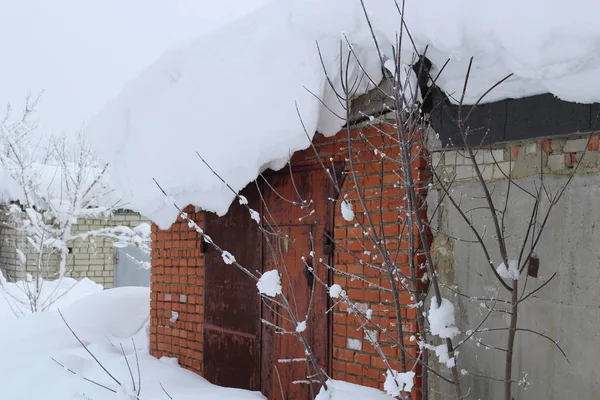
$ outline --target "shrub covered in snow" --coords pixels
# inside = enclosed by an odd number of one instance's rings
[[[13,238],[2,245],[14,248],[17,255],[17,269],[20,274],[31,273],[33,284],[25,287],[32,309],[42,311],[48,307],[49,297],[40,303],[41,283],[48,279],[63,278],[67,272],[67,257],[76,242],[97,237],[110,238],[116,246],[132,245],[149,253],[150,226],[146,223],[133,228],[121,226],[92,229],[81,232],[75,228],[79,219],[92,219],[105,220],[125,204],[122,197],[109,182],[107,164],[99,159],[81,134],[74,140],[69,140],[65,137],[50,137],[42,146],[36,127],[34,115],[36,103],[27,104],[25,112],[18,118],[12,116],[10,109],[0,123],[0,196],[0,200],[7,203],[7,226],[16,232]]]

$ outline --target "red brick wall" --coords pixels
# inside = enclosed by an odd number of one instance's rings
[[[354,166],[362,197],[371,214],[371,219],[376,227],[377,235],[386,240],[388,251],[395,252],[399,247],[397,262],[404,274],[409,275],[408,228],[403,226],[399,208],[404,205],[404,191],[401,172],[397,163],[385,161],[374,152],[375,147],[389,156],[398,158],[398,145],[386,134],[395,132],[394,125],[382,125],[376,128],[355,129],[351,131]],[[389,280],[384,274],[360,264],[359,260],[370,261],[370,256],[364,254],[365,248],[372,250],[373,244],[353,222],[348,222],[342,217],[339,200],[345,197],[352,202],[355,215],[363,224],[368,225],[367,218],[363,212],[355,187],[355,179],[349,174],[348,145],[348,133],[344,131],[331,138],[319,137],[313,142],[324,162],[346,160],[347,174],[336,208],[334,236],[336,240],[336,251],[334,261],[336,269],[363,278],[367,281],[389,288]],[[340,305],[334,309],[333,324],[333,353],[332,374],[333,378],[373,387],[381,388],[386,367],[372,345],[364,336],[357,318],[347,312],[347,306]],[[397,331],[392,295],[370,287],[365,282],[335,273],[333,283],[340,284],[347,292],[350,298],[373,311],[373,321],[393,332]],[[426,182],[429,176],[427,158],[418,156],[424,150],[415,146],[413,153],[415,158],[412,163],[414,179],[418,180],[421,194],[425,196]],[[417,356],[417,346],[407,339],[417,331],[416,309],[403,307],[402,313],[404,333],[413,356]],[[399,350],[382,342],[383,351],[392,362],[392,366],[399,370]],[[300,163],[315,161],[315,152],[311,149],[295,154],[293,161]],[[400,299],[401,304],[413,304],[409,292],[403,292]],[[419,240],[415,240],[416,249],[420,247]],[[356,340],[360,341],[360,350],[355,350],[358,346]],[[419,398],[416,392],[413,398]]]
[[[203,258],[199,250],[200,238],[188,228],[185,222],[178,221],[169,231],[163,231],[153,228],[152,279],[152,306],[151,351],[153,355],[178,357],[182,365],[195,371],[202,372]],[[398,157],[398,145],[385,133],[394,133],[394,126],[390,123],[376,128],[355,129],[351,131],[354,167],[362,195],[376,225],[377,234],[386,239],[388,251],[398,253],[398,263],[403,273],[409,275],[408,228],[403,225],[399,208],[404,205],[404,192],[400,170],[396,163],[385,161],[374,152],[375,147],[390,156]],[[350,279],[344,272],[360,277],[374,284],[389,287],[389,282],[385,274],[360,264],[360,260],[369,261],[371,256],[364,254],[364,250],[372,248],[372,244],[354,223],[345,221],[342,217],[338,198],[334,223],[334,236],[336,240],[335,267],[343,272],[334,275],[333,282],[341,285],[352,300],[373,311],[373,320],[394,333],[396,329],[392,295],[373,288],[359,279]],[[386,367],[372,345],[364,336],[355,317],[348,314],[346,306],[338,305],[333,312],[333,350],[332,377],[368,386],[381,388]],[[345,161],[347,171],[340,198],[346,197],[352,201],[356,217],[366,224],[366,218],[358,199],[353,178],[348,175],[348,133],[343,131],[334,137],[326,138],[320,135],[313,140],[320,158],[328,166],[333,161]],[[421,194],[425,195],[428,164],[420,146],[414,146],[413,177],[420,182]],[[418,349],[408,338],[417,331],[416,310],[402,306],[403,327],[407,346],[413,344],[410,351],[415,357]],[[309,149],[295,154],[292,161],[294,165],[317,163],[318,159],[313,149]],[[399,370],[399,350],[382,341],[383,350],[392,362],[392,366]],[[403,292],[400,300],[403,305],[413,303],[408,292]],[[179,312],[179,319],[175,322],[170,321],[172,310]],[[196,222],[202,223],[202,213],[190,214]],[[420,247],[420,240],[415,240],[415,247]],[[413,399],[420,398],[416,392]]]
[[[159,358],[163,356],[178,358],[181,366],[202,374],[202,367],[204,295],[204,258],[201,252],[201,239],[197,232],[189,228],[187,223],[179,218],[169,230],[161,231],[154,224],[152,228],[151,310],[150,353]],[[203,223],[203,213],[194,213],[194,207],[188,207],[184,210],[201,228]]]

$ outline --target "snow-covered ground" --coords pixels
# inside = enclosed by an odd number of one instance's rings
[[[83,280],[60,298],[48,312],[22,315],[17,318],[2,298],[11,297],[3,291],[0,301],[0,399],[5,400],[104,400],[133,399],[139,385],[137,363],[135,359],[137,353],[141,378],[140,400],[169,400],[160,385],[176,400],[238,400],[265,399],[257,393],[214,386],[199,376],[179,367],[173,359],[160,360],[148,355],[149,292],[147,288],[120,288],[105,290],[88,280]],[[58,308],[75,333],[106,369],[120,384],[110,377],[75,338],[61,318]],[[48,281],[46,287],[49,292],[53,288],[66,289],[75,282],[65,278],[60,285]],[[18,283],[8,289],[11,294],[19,293],[17,286],[24,284]],[[130,375],[125,356],[128,360],[133,372],[133,382]],[[91,380],[108,388],[103,388],[84,379]]]
[[[0,288],[0,320],[4,322],[17,317],[21,317],[32,313],[28,294],[39,293],[41,308],[48,311],[54,311],[76,302],[85,297],[103,290],[102,285],[96,283],[87,278],[84,278],[78,281],[74,279],[66,277],[59,280],[41,280],[36,284],[32,277],[25,281],[7,282],[1,274],[0,277],[1,283]]]
[[[113,163],[115,183],[141,212],[165,228],[175,220],[177,212],[157,188],[152,179],[156,179],[180,206],[191,204],[221,214],[225,213],[235,195],[197,158],[196,150],[235,191],[241,189],[264,169],[282,167],[294,151],[307,147],[315,130],[331,136],[344,124],[343,111],[325,77],[315,43],[319,44],[324,65],[335,85],[340,88],[340,42],[349,41],[356,56],[349,64],[349,82],[361,82],[358,93],[367,90],[368,79],[359,77],[366,71],[374,82],[380,81],[382,68],[360,0],[271,0],[245,16],[168,52],[124,88],[123,93],[88,124],[88,131],[101,155]],[[460,97],[470,56],[475,59],[464,101],[473,103],[496,82],[510,74],[515,74],[487,96],[486,101],[551,92],[566,100],[588,102],[600,100],[600,26],[594,21],[600,6],[595,0],[553,1],[542,0],[489,2],[473,0],[406,0],[404,17],[419,54],[428,46],[427,56],[434,64],[433,76],[449,57],[450,62],[437,82],[450,96]],[[401,27],[395,0],[364,0],[385,60],[393,57],[392,46]],[[413,62],[415,48],[406,35],[401,52],[404,64]],[[349,46],[343,45],[343,57],[347,56]]]
[[[328,391],[322,390],[317,396],[315,400],[389,400],[392,398],[379,390],[342,381],[327,381],[328,387]]]
[[[174,400],[265,400],[261,393],[215,386],[199,376],[178,366],[177,361],[169,358],[157,359],[149,355],[149,292],[148,288],[128,287],[103,290],[101,286],[87,279],[78,282],[67,277],[60,281],[45,281],[41,297],[58,296],[47,312],[31,313],[19,301],[15,302],[14,297],[25,302],[21,289],[30,283],[21,282],[4,284],[4,289],[0,288],[0,400],[168,400],[170,395]],[[316,400],[381,400],[391,398],[381,391],[340,381],[328,381],[329,390],[319,393]],[[96,362],[71,331],[69,327],[100,363]],[[137,391],[140,387],[141,376],[141,390],[137,398]]]

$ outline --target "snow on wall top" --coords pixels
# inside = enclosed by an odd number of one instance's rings
[[[345,123],[330,113],[305,88],[309,89],[335,110],[341,110],[327,85],[315,45],[318,40],[327,70],[339,81],[339,41],[347,34],[364,68],[376,82],[381,78],[380,66],[359,0],[272,0],[243,18],[182,47],[168,52],[124,88],[123,93],[88,123],[88,132],[101,155],[111,161],[117,185],[140,211],[165,228],[175,220],[177,212],[165,199],[151,179],[156,179],[180,206],[191,204],[222,214],[226,212],[234,196],[195,155],[196,150],[236,191],[241,189],[267,167],[282,167],[293,152],[307,147],[314,130],[331,136]],[[450,57],[452,61],[437,83],[449,94],[460,95],[469,57],[475,58],[466,98],[472,104],[491,86],[511,72],[516,74],[485,99],[491,101],[550,92],[565,100],[587,102],[600,101],[600,52],[600,27],[595,21],[600,4],[592,0],[577,0],[570,2],[540,0],[491,2],[471,0],[406,0],[405,19],[420,52],[428,45],[427,56],[439,67]],[[399,28],[400,19],[393,0],[364,0],[382,48],[388,57]],[[361,73],[355,61],[350,66],[353,78]],[[413,49],[408,46],[401,51],[409,61]],[[307,136],[297,114],[297,107],[307,131]]]

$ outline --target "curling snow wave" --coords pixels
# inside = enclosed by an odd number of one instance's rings
[[[349,63],[348,82],[361,82],[358,93],[368,90],[369,79],[356,80],[365,71],[373,81],[381,80],[381,65],[359,0],[272,0],[246,16],[182,47],[168,52],[124,88],[123,93],[88,123],[87,132],[101,154],[112,163],[116,184],[142,213],[152,218],[163,228],[175,221],[177,211],[154,184],[153,177],[180,206],[192,204],[224,215],[235,195],[204,163],[200,157],[237,192],[265,169],[282,167],[294,151],[308,147],[314,131],[333,136],[344,123],[342,110],[326,80],[316,44],[320,47],[324,66],[334,84],[341,87],[339,62],[349,51],[345,44],[340,56],[340,42],[350,42],[357,59]],[[489,95],[486,101],[550,92],[566,100],[588,102],[600,100],[600,27],[594,19],[600,8],[595,0],[565,2],[541,0],[492,2],[469,0],[406,0],[404,16],[419,53],[428,46],[427,55],[437,67],[452,59],[437,82],[448,94],[460,97],[469,57],[475,57],[465,100],[471,104],[496,82],[511,73],[515,74]],[[364,0],[385,60],[393,57],[392,47],[400,27],[400,19],[394,0]],[[401,51],[405,63],[411,63],[414,49],[406,36]]]

